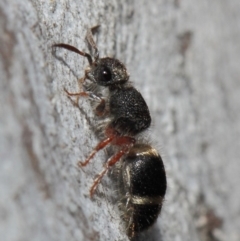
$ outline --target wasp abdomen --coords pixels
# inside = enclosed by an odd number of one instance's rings
[[[124,217],[127,224],[128,233],[129,237],[133,237],[138,233],[150,227],[156,220],[161,210],[162,205],[166,190],[166,176],[164,166],[161,158],[157,151],[150,146],[145,144],[135,144],[124,159],[123,162],[121,176],[122,194],[126,195],[125,202],[121,205],[124,212]]]

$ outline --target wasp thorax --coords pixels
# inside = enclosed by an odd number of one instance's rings
[[[92,64],[88,73],[87,72],[87,77],[98,84],[104,86],[108,86],[116,84],[122,84],[128,81],[129,77],[129,76],[125,67],[119,60],[107,57],[99,59]]]

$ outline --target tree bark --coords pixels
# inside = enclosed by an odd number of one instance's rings
[[[78,89],[78,79],[83,76],[88,61],[77,54],[60,49],[54,54],[51,46],[56,43],[68,43],[84,51],[88,51],[85,40],[86,30],[97,24],[102,24],[99,33],[95,36],[101,56],[113,56],[125,63],[131,75],[130,79],[143,95],[150,109],[153,121],[149,133],[151,144],[157,148],[162,155],[167,174],[168,188],[162,212],[156,224],[151,229],[140,236],[138,240],[168,241],[176,240],[235,241],[239,240],[240,218],[239,212],[240,208],[240,167],[239,163],[240,149],[240,77],[240,4],[238,0],[222,1],[183,1],[177,0],[167,1],[161,0],[141,1],[57,1],[1,0],[0,5],[0,71],[1,75],[0,88],[0,158],[1,162],[0,177],[0,230],[1,240],[9,241],[32,240],[67,241],[74,240],[127,240],[117,206],[112,201],[115,191],[110,178],[106,175],[100,185],[98,192],[93,199],[88,198],[89,189],[95,176],[101,169],[108,156],[105,152],[99,152],[92,162],[83,170],[77,167],[77,160],[84,160],[99,140],[94,132],[93,114],[87,100],[81,100],[78,108],[74,106],[64,92],[64,88],[75,93]]]

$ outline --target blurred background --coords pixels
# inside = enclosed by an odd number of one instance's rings
[[[59,1],[1,0],[0,5],[0,175],[0,240],[9,241],[29,240],[34,241],[47,240],[51,241],[82,240],[127,240],[116,204],[111,201],[115,193],[110,179],[106,175],[93,201],[89,198],[88,191],[94,177],[98,173],[107,157],[106,153],[100,152],[88,167],[83,171],[77,168],[77,160],[83,160],[96,144],[98,140],[93,131],[95,125],[86,117],[92,114],[88,101],[82,101],[79,108],[74,107],[64,93],[63,87],[74,93],[78,88],[77,80],[83,76],[87,63],[84,58],[65,50],[60,50],[55,57],[52,52],[52,45],[61,42],[70,44],[83,51],[87,51],[85,37],[87,28],[101,24],[96,40],[101,56],[115,57],[125,63],[130,74],[130,79],[143,96],[148,104],[152,117],[153,123],[148,134],[152,145],[157,148],[163,157],[168,179],[168,188],[162,212],[157,222],[151,229],[140,236],[138,240],[187,241],[240,241],[240,167],[239,163],[240,147],[240,2],[236,0],[202,1],[194,2],[190,0],[90,1],[75,1],[65,0]]]

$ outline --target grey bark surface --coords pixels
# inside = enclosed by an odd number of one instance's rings
[[[57,1],[1,0],[0,5],[0,143],[0,239],[6,241],[30,240],[35,241],[128,240],[124,232],[116,204],[112,203],[109,197],[114,196],[114,189],[108,175],[101,183],[97,194],[90,200],[88,193],[94,176],[100,171],[108,155],[101,151],[84,171],[77,167],[77,160],[83,160],[98,142],[91,120],[92,111],[89,107],[87,100],[81,100],[80,108],[74,107],[64,92],[64,87],[75,93],[78,89],[77,79],[83,76],[87,61],[79,55],[63,50],[58,50],[55,57],[52,53],[51,44],[62,42],[70,44],[82,50],[87,50],[85,38],[87,28],[101,23],[100,32],[96,35],[97,43],[101,56],[113,56],[125,63],[131,75],[131,80],[143,95],[150,108],[153,121],[150,132],[152,143],[162,154],[168,178],[168,188],[162,212],[154,227],[142,235],[138,240],[187,241],[240,240],[240,167],[239,163],[240,147],[240,1],[236,0],[225,1],[157,0],[143,1]],[[209,209],[213,218],[209,218]]]

